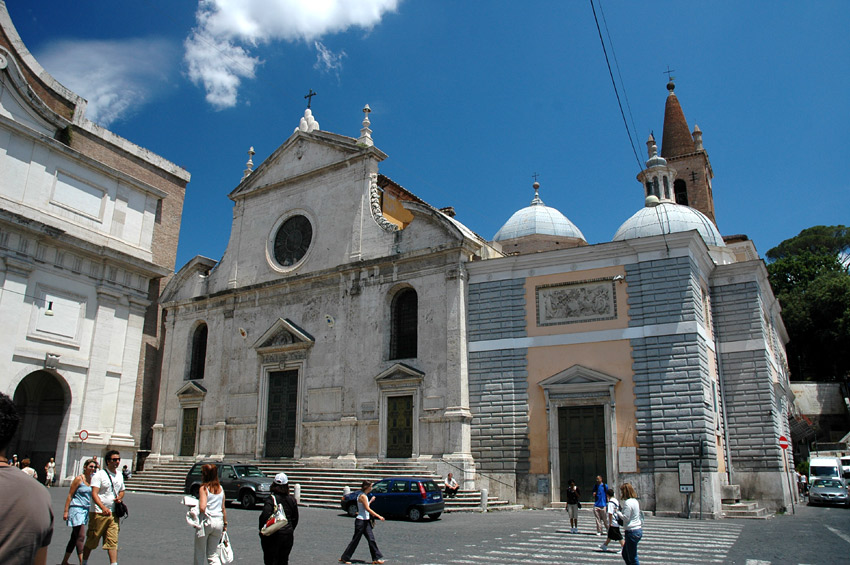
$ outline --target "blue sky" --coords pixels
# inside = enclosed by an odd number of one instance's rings
[[[219,260],[229,239],[232,203],[226,196],[240,180],[250,146],[255,146],[255,167],[287,139],[303,114],[307,89],[317,90],[312,109],[323,130],[358,137],[364,103],[370,104],[374,141],[388,156],[380,171],[436,207],[455,206],[458,220],[489,240],[513,212],[532,201],[532,173],[539,173],[541,200],[570,217],[591,243],[609,242],[619,225],[643,205],[643,190],[634,177],[639,171],[613,92],[589,1],[540,2],[409,0],[238,0],[104,2],[91,0],[7,0],[7,6],[23,41],[49,73],[89,101],[89,117],[187,169],[193,175],[187,190],[176,268],[198,254]],[[845,28],[850,18],[850,2],[695,2],[594,0],[602,24],[603,15],[620,74],[636,132],[640,160],[646,159],[644,141],[651,130],[661,135],[668,66],[675,70],[676,92],[691,128],[698,123],[713,167],[717,223],[722,234],[749,234],[761,254],[810,225],[850,224],[850,176],[847,172],[850,127],[850,40]]]

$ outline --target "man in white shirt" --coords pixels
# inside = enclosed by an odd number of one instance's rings
[[[444,482],[445,496],[448,498],[452,498],[456,497],[457,491],[459,490],[459,486],[457,482],[453,477],[453,473],[448,473],[447,477]]]
[[[122,474],[117,471],[121,460],[119,452],[115,450],[111,450],[106,453],[104,460],[106,467],[93,475],[91,480],[92,492],[92,501],[86,541],[83,554],[83,565],[87,565],[88,559],[92,550],[96,548],[101,538],[103,539],[103,548],[107,551],[111,565],[118,565],[117,557],[119,526],[119,519],[113,515],[114,502],[123,501],[125,487]]]

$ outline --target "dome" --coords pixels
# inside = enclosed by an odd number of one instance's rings
[[[696,229],[708,246],[725,247],[723,239],[712,221],[700,212],[687,206],[666,202],[662,202],[655,206],[648,206],[641,209],[619,227],[612,241],[618,241],[664,234],[684,232]]]
[[[530,205],[514,213],[494,236],[494,241],[505,241],[531,235],[547,235],[566,238],[580,239],[586,243],[584,236],[578,228],[558,210],[546,206],[536,193],[539,184],[535,183],[535,196]]]

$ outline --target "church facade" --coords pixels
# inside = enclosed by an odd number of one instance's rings
[[[787,433],[788,375],[784,355],[785,331],[762,263],[744,235],[724,239],[715,227],[710,165],[698,126],[691,134],[670,84],[661,155],[651,137],[647,144],[649,157],[634,192],[647,204],[624,223],[610,242],[588,245],[579,229],[558,211],[544,205],[536,182],[532,204],[514,214],[489,243],[455,220],[452,211],[435,209],[378,171],[385,154],[373,146],[367,113],[359,139],[323,132],[308,109],[292,136],[254,171],[250,161],[242,182],[229,194],[235,205],[229,244],[220,262],[197,256],[172,279],[162,297],[167,338],[153,450],[154,459],[221,457],[297,460],[312,465],[350,467],[385,460],[422,461],[440,474],[461,469],[465,489],[482,488],[509,500],[537,508],[565,500],[565,484],[572,477],[587,495],[597,474],[610,484],[635,483],[646,509],[674,515],[682,511],[687,490],[710,517],[719,517],[721,500],[730,486],[774,509],[792,501],[778,436]]]
[[[85,117],[86,101],[62,86],[43,69],[24,46],[11,21],[5,3],[0,0],[0,318],[3,322],[3,338],[0,342],[0,390],[14,399],[23,421],[8,451],[30,460],[39,474],[50,457],[55,457],[57,477],[68,480],[80,472],[80,461],[111,448],[119,449],[129,465],[152,424],[160,340],[158,299],[161,281],[172,272],[188,172],[90,121]]]

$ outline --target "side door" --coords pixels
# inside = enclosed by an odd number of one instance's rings
[[[419,494],[417,482],[406,480],[394,480],[391,485],[388,497],[388,502],[390,506],[392,514],[402,516],[406,514],[408,508],[415,498],[410,488],[416,488],[416,495]]]
[[[225,493],[225,499],[232,500],[236,498],[238,494],[238,477],[232,465],[219,465],[219,480]]]

